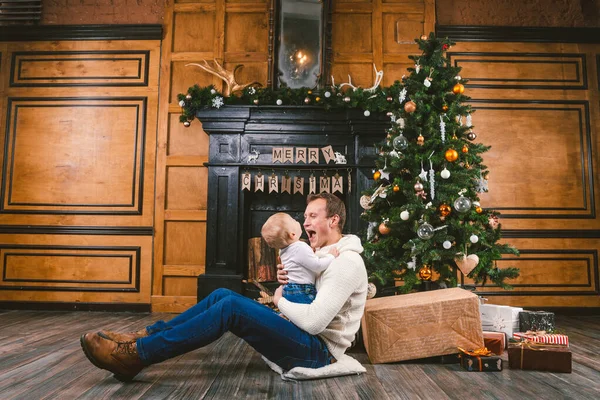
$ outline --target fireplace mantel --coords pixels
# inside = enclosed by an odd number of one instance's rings
[[[257,235],[264,218],[274,212],[283,211],[302,216],[309,188],[305,188],[304,195],[281,193],[264,194],[241,190],[241,174],[250,169],[270,174],[292,171],[296,174],[305,175],[330,172],[351,175],[351,192],[344,191],[343,197],[346,204],[348,216],[344,233],[359,233],[362,228],[359,201],[361,192],[372,185],[372,171],[375,165],[376,154],[374,145],[382,140],[389,125],[389,117],[378,114],[365,117],[361,111],[352,109],[329,111],[317,107],[299,106],[226,106],[219,109],[209,109],[198,112],[197,116],[209,137],[208,186],[206,264],[205,274],[198,277],[198,300],[202,299],[216,288],[225,287],[243,293],[242,283],[247,270],[246,249],[247,238]],[[317,164],[272,163],[272,148],[277,147],[291,147],[322,148],[329,145],[346,157],[347,164],[325,164],[323,159]],[[259,153],[256,160],[249,159],[249,155]]]

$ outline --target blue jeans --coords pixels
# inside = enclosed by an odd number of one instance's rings
[[[314,284],[305,284],[287,283],[283,288],[283,297],[292,302],[296,303],[307,304],[311,304],[314,300],[316,296],[316,288]]]
[[[204,299],[181,314],[167,322],[159,321],[147,327],[149,336],[137,340],[137,351],[144,365],[154,364],[205,346],[215,341],[228,331],[243,339],[256,350],[270,360],[286,370],[299,366],[311,368],[318,368],[329,364],[331,356],[324,342],[317,336],[310,335],[279,315],[271,309],[253,300],[227,289],[217,289]]]

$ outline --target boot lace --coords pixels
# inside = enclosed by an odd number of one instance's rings
[[[132,341],[128,342],[117,342],[117,347],[115,351],[116,353],[134,355],[138,355],[137,350],[136,343],[135,341]]]

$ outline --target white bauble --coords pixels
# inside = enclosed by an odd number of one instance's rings
[[[478,236],[474,234],[472,234],[469,239],[473,244],[477,243],[479,240]]]
[[[441,173],[440,174],[443,179],[448,179],[451,175],[450,171],[445,168],[441,171]]]
[[[449,241],[447,240],[443,242],[443,248],[447,250],[451,248],[452,247],[452,243]]]
[[[367,299],[371,299],[372,298],[376,295],[377,291],[376,285],[370,282],[368,283],[367,294]]]
[[[405,210],[406,211],[402,211],[400,215],[401,219],[405,221],[409,219],[409,212]]]

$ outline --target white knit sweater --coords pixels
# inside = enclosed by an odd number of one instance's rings
[[[311,304],[304,304],[294,303],[282,298],[278,301],[278,309],[296,325],[310,334],[320,336],[325,342],[330,352],[336,359],[340,359],[350,345],[359,328],[365,305],[368,285],[367,274],[363,259],[360,254],[363,250],[359,237],[352,235],[344,235],[337,244],[320,248],[318,253],[327,252],[334,245],[341,253],[316,280],[317,296]]]

